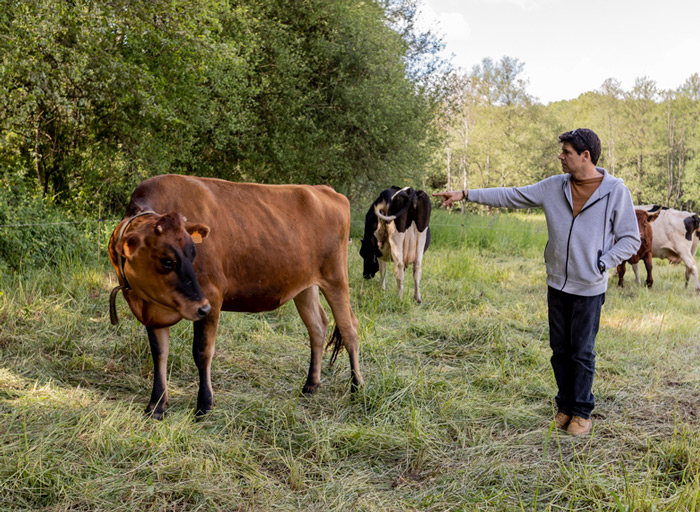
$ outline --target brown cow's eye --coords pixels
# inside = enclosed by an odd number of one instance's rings
[[[175,262],[172,259],[168,258],[161,258],[160,262],[163,268],[167,270],[173,270],[175,266]]]

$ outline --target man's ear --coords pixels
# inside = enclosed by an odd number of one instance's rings
[[[185,226],[186,231],[190,234],[195,244],[202,243],[203,238],[206,238],[210,232],[210,228],[204,224],[192,223],[187,222]]]
[[[116,247],[117,251],[126,259],[131,259],[143,243],[142,237],[136,233],[132,233],[125,237],[121,244]]]

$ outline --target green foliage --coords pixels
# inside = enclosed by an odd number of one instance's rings
[[[471,188],[525,185],[561,172],[556,157],[559,152],[558,134],[576,127],[590,127],[600,135],[603,149],[599,164],[624,180],[638,204],[655,203],[692,211],[700,206],[700,75],[694,73],[676,90],[660,91],[653,80],[643,77],[638,79],[631,90],[623,91],[618,81],[608,78],[598,90],[585,93],[576,99],[542,106],[527,94],[527,83],[520,78],[525,66],[516,59],[504,57],[498,64],[487,58],[469,73],[451,76],[449,100],[444,104],[439,124],[446,138],[444,151],[440,155],[440,162],[430,170],[429,182],[433,188]]]
[[[412,21],[416,13],[395,1],[390,13],[384,3],[328,0],[269,2],[208,0],[201,2],[158,0],[152,2],[39,0],[25,1],[4,0],[0,16],[0,149],[0,174],[11,175],[18,169],[35,180],[38,190],[73,209],[94,212],[101,208],[121,212],[135,184],[152,175],[170,172],[219,177],[238,181],[327,183],[348,194],[371,187],[380,177],[417,179],[430,155],[430,123],[436,101],[407,66],[416,59],[428,62],[437,60],[437,46],[425,47],[410,29],[391,29],[388,17]]]
[[[91,232],[86,225],[68,216],[48,200],[22,184],[0,179],[0,273],[4,270],[18,271],[46,266],[55,267],[78,258],[85,258],[94,247],[94,226]]]

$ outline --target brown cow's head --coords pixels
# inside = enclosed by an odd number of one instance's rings
[[[658,218],[661,212],[661,209],[652,214],[643,209],[635,209],[636,216],[641,239],[641,243],[637,255],[641,257],[648,252],[651,251],[653,233],[650,224]]]
[[[640,228],[648,223],[652,223],[660,216],[661,210],[656,211],[655,213],[651,213],[641,209],[635,209],[635,213],[637,217],[638,224]]]
[[[195,273],[193,264],[196,252],[195,243],[200,243],[209,233],[209,226],[187,222],[178,212],[172,212],[165,215],[158,215],[147,217],[133,229],[123,236],[122,240],[115,248],[125,260],[124,269],[125,276],[134,292],[144,300],[158,305],[166,309],[177,312],[185,318],[193,321],[201,319],[212,310],[209,301],[204,297]]]

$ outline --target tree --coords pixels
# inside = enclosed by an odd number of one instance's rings
[[[526,91],[527,83],[521,76],[525,66],[518,60],[505,56],[497,64],[487,57],[467,75],[456,75],[450,83],[451,134],[450,153],[454,161],[458,162],[465,178],[469,175],[468,186],[508,186],[531,181],[542,174],[542,155],[547,153],[551,156],[551,147],[539,128],[542,110],[536,107],[532,98]]]
[[[5,0],[0,15],[0,81],[0,172],[21,176],[64,205],[96,210],[99,202],[108,209],[121,210],[136,182],[155,174],[174,172],[271,183],[284,182],[327,183],[350,195],[391,182],[412,184],[419,180],[436,142],[431,123],[440,94],[434,71],[442,66],[436,52],[440,42],[429,33],[415,32],[415,0],[357,2],[353,0],[325,0],[262,2],[251,0],[205,0],[193,3],[182,0],[156,0],[148,2],[73,0]]]
[[[606,158],[608,169],[613,175],[616,174],[617,166],[617,156],[616,152],[621,120],[621,100],[623,96],[623,92],[619,81],[611,78],[604,81],[599,91],[600,96],[599,109],[601,113],[603,129],[601,134],[601,138],[606,141]]]
[[[653,159],[656,153],[655,143],[656,139],[654,131],[657,125],[658,117],[658,105],[656,101],[658,94],[658,90],[655,82],[647,77],[636,78],[634,88],[625,94],[625,105],[627,118],[626,122],[627,130],[626,136],[631,143],[629,158],[633,159],[636,171],[634,182],[628,184],[638,204],[643,203],[643,190],[647,184],[659,181],[659,173],[655,172],[655,168],[653,164]]]
[[[666,110],[665,122],[666,126],[666,147],[665,164],[667,179],[666,200],[665,204],[680,208],[694,208],[697,203],[698,186],[699,182],[698,167],[695,157],[698,149],[698,120],[700,116],[700,78],[699,74],[692,74],[678,91],[666,91],[664,95]],[[694,194],[687,194],[688,189],[693,190]]]

